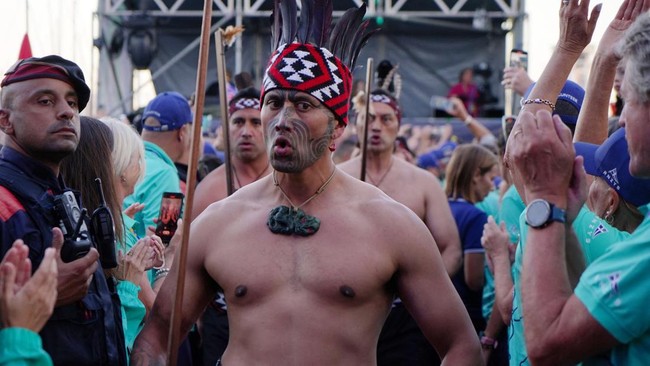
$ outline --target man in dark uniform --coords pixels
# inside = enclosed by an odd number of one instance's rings
[[[88,103],[90,92],[80,68],[70,61],[54,55],[21,60],[8,71],[0,84],[1,89],[0,128],[6,135],[3,148],[0,152],[0,257],[5,254],[16,239],[22,239],[29,248],[29,255],[34,271],[40,264],[45,251],[52,241],[52,228],[58,226],[62,217],[54,208],[58,199],[63,197],[71,204],[75,196],[67,193],[59,172],[61,160],[76,150],[79,138],[80,126],[79,113]],[[44,349],[51,355],[55,365],[125,365],[125,347],[119,313],[119,301],[112,287],[112,278],[108,283],[98,263],[99,253],[92,245],[83,246],[71,239],[73,229],[63,232],[67,239],[61,251],[64,260],[58,259],[58,296],[53,315],[41,332]],[[78,213],[67,220],[76,224],[79,219]]]

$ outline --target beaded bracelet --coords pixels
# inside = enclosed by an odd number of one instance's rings
[[[464,123],[466,126],[472,123],[474,120],[473,116],[469,115],[468,115],[464,121]]]
[[[552,109],[550,110],[555,110],[555,104],[549,100],[540,98],[536,98],[532,99],[529,99],[521,100],[521,106],[523,107],[524,105],[531,104],[543,104],[548,106]]]
[[[156,270],[154,273],[154,278],[153,282],[155,282],[160,279],[166,277],[170,271],[170,269],[168,268],[163,268]]]

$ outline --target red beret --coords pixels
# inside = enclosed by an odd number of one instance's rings
[[[34,57],[20,60],[7,71],[0,85],[2,87],[15,83],[33,79],[44,78],[50,78],[60,80],[69,84],[74,88],[78,98],[79,111],[83,110],[87,104],[90,96],[90,88],[86,85],[83,73],[79,67],[74,63],[55,55],[38,58]]]

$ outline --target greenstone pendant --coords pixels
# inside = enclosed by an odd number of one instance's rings
[[[315,234],[319,230],[320,224],[320,220],[312,216],[307,214],[301,209],[295,209],[282,205],[271,210],[268,218],[267,225],[274,234],[308,236]]]

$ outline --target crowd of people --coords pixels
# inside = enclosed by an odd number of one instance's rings
[[[600,4],[589,10],[589,0],[563,0],[558,3],[561,29],[558,43],[540,78],[534,82],[521,67],[505,68],[502,85],[522,96],[521,109],[514,123],[497,136],[477,120],[469,71],[463,70],[448,112],[470,131],[474,140],[462,143],[454,139],[451,127],[403,126],[399,95],[403,86],[396,66],[382,61],[383,77],[367,97],[350,74],[364,39],[370,36],[364,6],[351,8],[329,33],[332,9],[316,1],[301,9],[300,23],[296,7],[281,1],[273,21],[273,51],[260,89],[247,85],[229,94],[227,134],[203,151],[222,163],[190,172],[192,103],[176,91],[161,92],[143,109],[138,128],[125,120],[80,116],[91,96],[82,70],[73,62],[55,55],[20,60],[4,74],[0,88],[0,258],[0,365],[165,365],[177,278],[184,270],[178,365],[565,365],[645,365],[650,359],[650,321],[643,310],[648,298],[646,269],[650,264],[650,79],[647,74],[650,45],[650,0],[625,0],[600,41],[585,88],[567,79],[571,70],[590,41],[600,14]],[[175,259],[182,240],[182,218],[170,241],[157,235],[156,225],[179,217],[167,213],[171,195],[192,200],[191,226],[184,269]],[[611,119],[609,102],[613,87],[617,92],[616,116]],[[196,188],[186,185],[190,173],[198,176]],[[330,74],[314,72],[319,64]],[[224,138],[231,150],[223,152]]]

